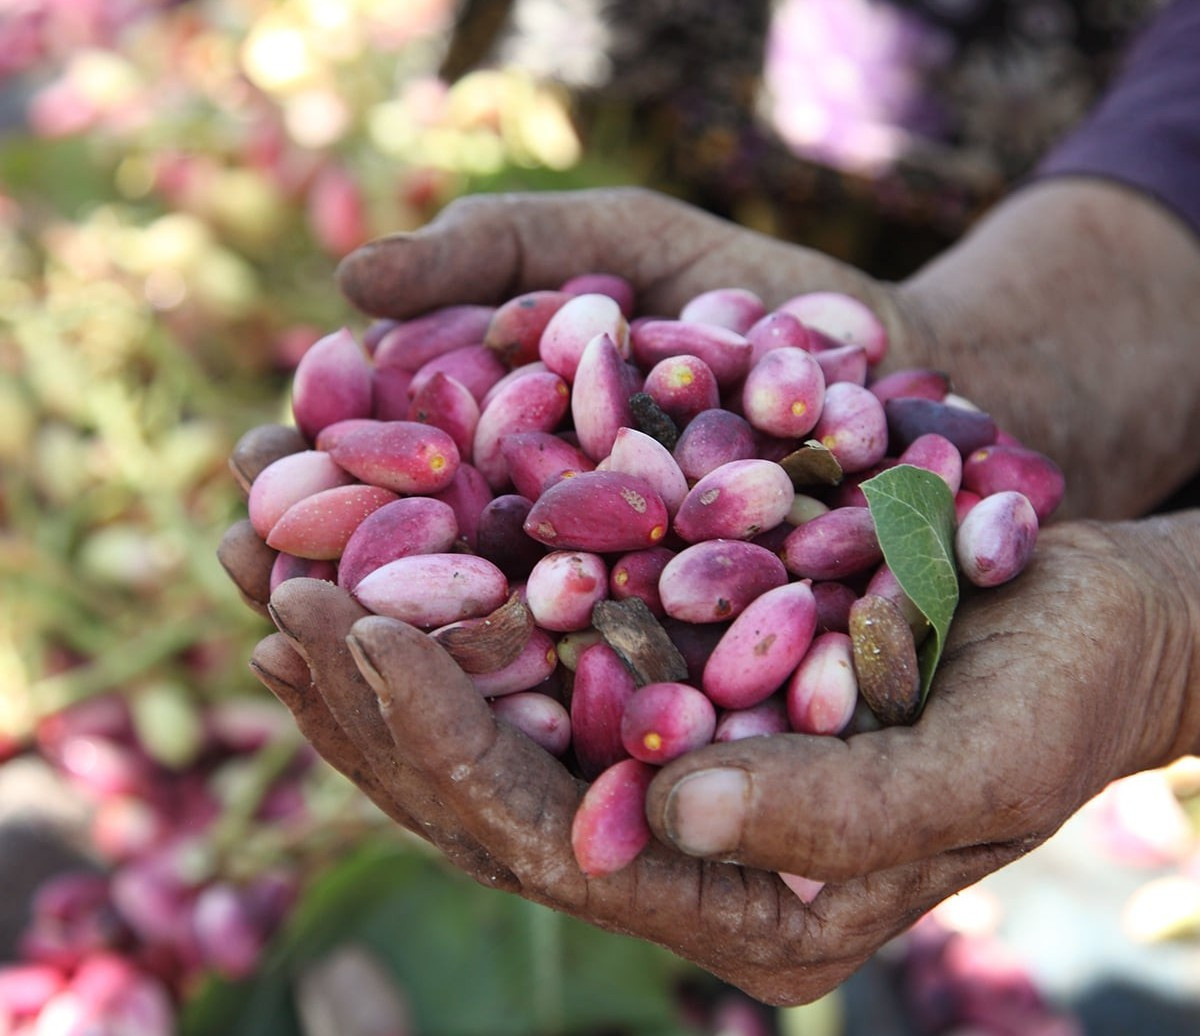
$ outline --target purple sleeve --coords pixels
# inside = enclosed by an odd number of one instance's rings
[[[1200,233],[1200,0],[1174,0],[1153,20],[1131,48],[1123,68],[1095,110],[1040,163],[1035,177],[1075,174],[1110,178],[1147,192],[1180,216],[1195,232]]]

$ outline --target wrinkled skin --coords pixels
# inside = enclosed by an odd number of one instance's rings
[[[367,615],[348,595],[327,583],[294,579],[266,598],[271,554],[245,521],[228,530],[220,558],[250,605],[268,612],[280,631],[261,641],[251,663],[257,675],[289,708],[318,751],[399,823],[426,838],[477,881],[525,896],[603,927],[658,942],[768,1003],[803,1003],[827,992],[935,903],[1039,845],[1083,803],[1114,778],[1169,761],[1200,746],[1198,665],[1200,514],[1128,522],[1067,522],[1043,529],[1032,565],[1013,583],[964,598],[927,706],[917,724],[839,739],[783,735],[707,747],[667,765],[652,783],[647,810],[658,839],[628,869],[589,881],[574,864],[568,832],[583,787],[562,765],[513,729],[496,722],[469,680],[433,640],[395,620]],[[883,314],[893,336],[892,366],[927,361],[938,353],[921,293],[882,286],[817,254],[760,237],[643,192],[596,192],[585,199],[545,196],[472,201],[454,206],[427,230],[356,253],[341,269],[343,288],[367,312],[400,316],[455,301],[495,301],[590,270],[614,270],[633,281],[647,310],[670,313],[701,289],[742,283],[775,304],[801,290],[837,289],[861,296]],[[243,486],[273,457],[302,447],[285,429],[258,429],[241,443],[232,464]],[[828,883],[809,907],[789,891],[774,871],[797,873]],[[717,769],[718,793],[685,779]],[[1080,476],[1089,500],[1093,473],[1084,462]]]

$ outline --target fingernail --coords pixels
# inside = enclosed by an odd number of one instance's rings
[[[335,271],[334,279],[344,292],[351,294],[357,289],[366,259],[363,248],[359,248],[343,257],[339,262]]]
[[[230,457],[227,463],[230,471],[244,493],[249,493],[254,479],[236,457]]]
[[[270,690],[278,696],[280,687],[295,692],[299,690],[296,686],[265,667],[256,659],[251,659],[248,665],[257,678]]]
[[[750,786],[748,776],[742,769],[721,768],[697,772],[682,779],[668,795],[665,810],[665,822],[668,836],[681,851],[696,856],[713,856],[735,850],[740,844]]]
[[[281,634],[292,640],[297,640],[294,634],[283,621],[278,610],[273,603],[268,602],[267,607],[268,615]]]
[[[377,666],[365,648],[361,640],[352,634],[346,636],[347,647],[355,664],[358,668],[363,678],[375,693],[377,700],[381,707],[391,707],[393,699],[391,688],[380,672]]]

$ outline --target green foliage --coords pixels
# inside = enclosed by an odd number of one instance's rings
[[[280,937],[271,958],[254,978],[242,984],[214,982],[192,1001],[183,1020],[183,1036],[250,1036],[269,1031],[274,1036],[300,1036],[292,997],[304,968],[346,942],[365,946],[384,963],[411,1007],[415,1030],[426,1036],[561,1036],[604,1032],[646,1036],[695,1036],[681,1021],[673,993],[677,981],[691,974],[690,967],[649,944],[603,932],[519,898],[484,888],[430,858],[422,849],[382,840],[362,847],[318,879]]]
[[[65,704],[112,692],[132,702],[140,742],[168,770],[185,772],[201,749],[207,708],[228,699],[261,698],[264,708],[280,708],[251,675],[245,661],[270,624],[246,607],[216,561],[216,547],[226,527],[247,513],[226,461],[239,436],[253,425],[288,420],[287,389],[295,363],[310,341],[343,325],[365,327],[333,282],[337,258],[366,238],[423,224],[459,193],[494,190],[540,190],[634,181],[629,169],[581,153],[563,95],[514,70],[488,70],[439,84],[435,71],[455,7],[451,0],[414,4],[317,5],[298,0],[206,0],[114,23],[102,38],[55,42],[22,74],[3,72],[13,116],[0,145],[0,686],[0,747],[27,743],[39,722]],[[208,837],[223,878],[242,880],[275,863],[318,876],[269,966],[245,984],[215,983],[187,1007],[190,1033],[296,1033],[291,991],[298,969],[344,939],[360,939],[380,955],[410,997],[422,1033],[532,1033],[610,1031],[681,1034],[671,993],[682,965],[654,948],[592,930],[510,896],[483,890],[407,846],[369,843],[390,825],[338,775],[320,766],[303,785],[306,821],[267,824],[253,810],[296,746],[286,737],[222,776],[222,817]],[[368,845],[325,873],[332,843],[362,844]]]

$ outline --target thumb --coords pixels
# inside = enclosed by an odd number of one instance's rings
[[[783,735],[712,745],[666,765],[650,786],[646,814],[656,835],[686,853],[826,881],[839,881],[933,854],[956,840],[952,833],[939,829],[934,817],[919,817],[910,800],[931,777],[895,760],[910,759],[911,730],[889,730],[844,741],[838,738]]]
[[[838,881],[970,846],[1040,842],[1110,781],[1145,765],[1144,737],[1155,715],[1176,715],[1154,693],[1162,680],[1138,667],[1145,656],[1120,646],[1138,642],[1140,601],[1113,572],[1109,554],[1093,556],[1072,545],[1090,531],[1069,528],[1060,536],[1048,536],[1022,580],[967,597],[958,611],[922,716],[912,727],[894,727],[841,739],[792,734],[752,739],[708,747],[669,763],[649,786],[648,819],[658,835],[690,855],[714,857],[819,880]]]
[[[686,853],[824,881],[841,881],[970,846],[1043,840],[1077,804],[1046,793],[1047,767],[1038,764],[1037,739],[1018,725],[998,728],[984,717],[962,715],[962,699],[950,695],[948,702],[932,703],[917,726],[889,728],[849,738],[779,735],[710,746],[669,763],[650,784],[646,814],[657,836]],[[974,737],[962,734],[968,722],[978,725]]]

